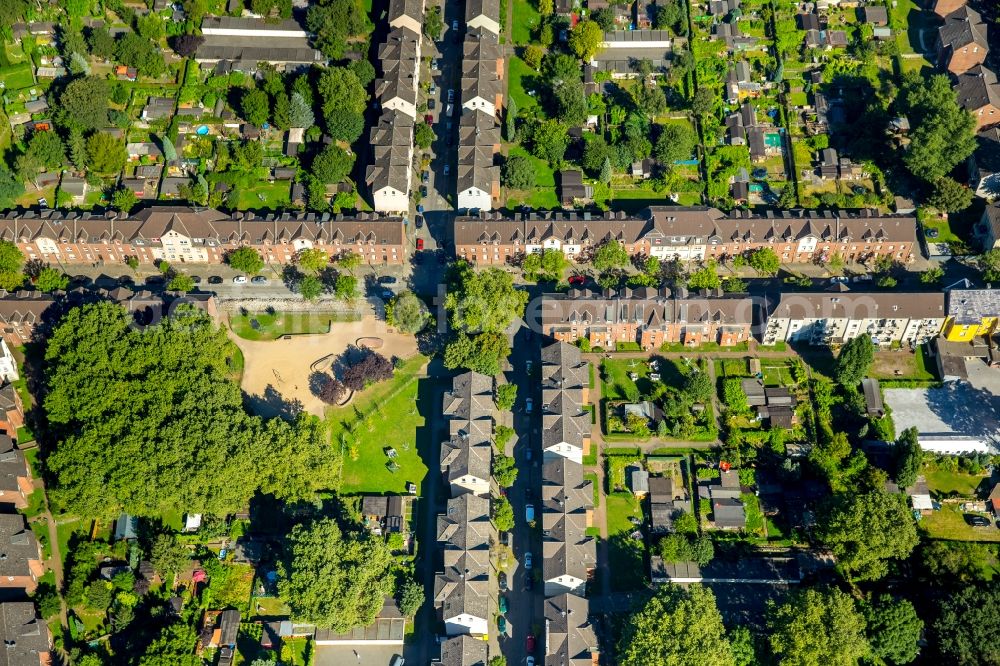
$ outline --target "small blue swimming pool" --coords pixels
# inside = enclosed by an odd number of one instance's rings
[[[205,125],[200,125],[196,130],[196,134],[203,136],[207,135],[209,132],[209,128]]]

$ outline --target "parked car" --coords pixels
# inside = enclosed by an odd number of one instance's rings
[[[939,230],[935,229],[927,229],[924,231],[924,235],[929,238],[935,238],[939,236]]]
[[[393,284],[397,282],[397,279],[392,276],[387,275],[383,276],[380,276],[377,281],[381,284]]]
[[[526,651],[529,653],[533,653],[535,649],[535,638],[533,634],[529,634],[526,638]]]
[[[452,103],[454,102],[455,94],[455,90],[453,89],[448,89],[447,94],[447,101],[448,103]]]
[[[501,544],[508,547],[512,547],[512,540],[510,532],[505,531],[499,533],[499,539]]]
[[[452,117],[454,109],[454,105],[452,103],[448,103],[446,106],[445,113],[448,118]]]
[[[434,110],[436,107],[436,100],[432,98],[427,101],[427,108],[430,110]]]
[[[533,504],[527,504],[525,507],[525,516],[526,522],[530,522],[534,521],[535,517],[535,512]]]
[[[194,275],[195,276],[191,276],[192,282],[197,285],[201,283],[202,279],[200,276]]]
[[[432,71],[437,71],[440,69],[439,65],[439,61],[436,57],[431,60],[430,66]]]
[[[211,284],[221,284],[224,282],[223,281],[222,277],[218,276],[210,276],[208,279],[208,283]]]
[[[445,164],[443,168],[443,175],[448,176],[450,173],[450,164]]]
[[[415,225],[417,229],[418,229],[422,228],[424,220],[422,215],[418,215],[416,216],[415,217]]]
[[[534,584],[534,580],[532,576],[525,576],[524,580],[525,586],[525,591],[532,591]]]
[[[525,665],[528,666],[535,666],[535,660],[533,656],[530,655],[526,657]]]
[[[524,555],[524,568],[527,572],[532,569],[532,553],[527,551]]]
[[[419,252],[420,251],[424,249],[424,239],[420,238],[419,238],[417,239],[416,240],[416,248]]]
[[[233,283],[236,284],[245,284],[249,281],[248,280],[246,276],[241,275],[233,278]]]
[[[269,284],[269,279],[263,276],[256,276],[251,279],[251,283],[257,285],[265,285]]]
[[[425,114],[424,118],[424,122],[428,125],[433,125],[434,121],[434,118],[432,114]]]
[[[527,397],[525,403],[525,411],[527,414],[531,414],[533,410],[533,400],[531,397]]]
[[[436,86],[432,84],[429,88],[428,90],[428,94],[432,97],[436,95],[437,91],[437,90]]]
[[[507,626],[506,619],[502,615],[497,617],[497,627],[499,634],[503,635],[506,634]]]
[[[532,370],[533,364],[532,360],[528,359],[525,364],[525,373],[530,375]]]
[[[424,170],[421,175],[421,180],[424,184],[429,182],[429,171],[425,170]]]
[[[508,584],[507,577],[506,573],[500,572],[498,575],[498,579],[499,589],[502,591],[506,591],[508,588]]]
[[[400,655],[394,655],[392,661],[390,662],[390,666],[404,666],[406,660]]]
[[[990,521],[986,518],[982,516],[966,514],[965,516],[966,522],[970,525],[974,527],[990,527]]]
[[[428,189],[426,185],[421,185],[420,189],[421,197],[426,198],[428,195]]]
[[[498,606],[500,614],[505,614],[508,610],[508,602],[506,596],[500,595],[498,599]]]
[[[145,281],[147,285],[162,285],[165,283],[165,279],[163,276],[158,275],[147,277]],[[88,279],[85,283],[90,281]]]
[[[573,275],[568,278],[569,285],[578,286],[585,284],[585,276],[581,275]]]
[[[458,20],[457,19],[453,19],[452,24],[452,29],[454,30],[458,30],[460,25]]]

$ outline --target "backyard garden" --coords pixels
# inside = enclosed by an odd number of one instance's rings
[[[654,355],[648,359],[605,359],[601,365],[602,399],[602,425],[608,441],[645,441],[655,436],[661,439],[695,441],[713,441],[718,435],[712,403],[712,388],[706,363],[681,362]]]

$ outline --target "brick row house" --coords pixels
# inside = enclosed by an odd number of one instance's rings
[[[987,26],[979,13],[967,5],[963,5],[944,16],[944,22],[938,29],[936,46],[939,67],[955,75],[965,72],[978,65],[983,65],[990,49],[987,40]]]
[[[5,666],[49,666],[53,663],[49,631],[47,625],[38,615],[33,601],[6,601],[0,604],[0,637],[3,641],[4,648],[0,662]]]
[[[268,263],[289,263],[301,249],[320,248],[333,257],[347,251],[360,255],[364,262],[375,265],[402,264],[406,259],[404,228],[402,218],[364,213],[349,218],[338,214],[290,213],[260,215],[250,212],[224,213],[213,209],[182,206],[150,206],[130,214],[112,212],[101,214],[71,211],[15,211],[0,215],[0,239],[14,242],[27,258],[63,264],[121,264],[133,255],[142,263],[155,263],[164,260],[174,263],[200,263],[221,264],[227,252],[242,246],[254,247]]]
[[[586,588],[596,566],[596,541],[586,532],[593,524],[593,483],[584,477],[582,459],[589,452],[591,420],[587,409],[590,376],[589,364],[582,359],[579,348],[556,341],[544,347],[541,352],[542,420],[543,432],[542,445],[543,459],[541,496],[542,562],[545,602],[545,663],[572,666],[592,666],[598,663],[599,649],[590,619]]]
[[[451,390],[445,392],[442,401],[442,413],[449,423],[449,440],[441,445],[440,469],[451,494],[444,514],[437,516],[437,540],[443,547],[441,564],[435,576],[434,603],[447,636],[486,637],[497,601],[493,598],[490,546],[497,538],[490,517],[490,501],[493,419],[494,414],[493,377],[468,372],[454,378]],[[454,645],[447,652],[458,655],[464,652]]]
[[[506,216],[496,212],[456,217],[454,224],[455,256],[480,265],[502,265],[521,255],[548,250],[560,250],[573,261],[587,261],[594,249],[609,241],[621,242],[628,253],[682,261],[725,260],[764,247],[771,248],[783,264],[826,262],[836,254],[848,262],[864,263],[881,256],[903,263],[911,262],[916,244],[916,219],[911,216],[881,216],[869,210],[862,210],[853,215],[830,211],[769,211],[762,216],[735,210],[728,215],[713,207],[649,207],[634,217],[621,212],[607,212],[602,215],[562,211],[522,213]]]
[[[543,298],[540,317],[543,333],[561,341],[573,343],[582,338],[587,339],[594,348],[614,349],[618,343],[637,343],[645,350],[659,349],[664,343],[679,343],[694,346],[706,343],[716,343],[722,346],[732,346],[749,341],[752,337],[754,302],[744,296],[731,296],[718,292],[704,292],[698,295],[690,295],[683,289],[673,293],[668,289],[626,288],[617,293],[612,290],[602,292],[574,289],[562,294],[546,294]]]

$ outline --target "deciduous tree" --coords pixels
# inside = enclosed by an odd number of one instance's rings
[[[128,157],[124,142],[105,132],[95,132],[87,138],[86,142],[89,166],[95,171],[102,173],[118,173],[123,169]]]
[[[527,292],[515,288],[512,275],[498,268],[491,268],[481,271],[475,271],[467,263],[461,263],[456,266],[454,279],[446,299],[445,305],[451,315],[451,325],[458,330],[470,332],[503,332],[515,318],[523,316],[528,297]]]
[[[507,488],[512,487],[517,477],[518,473],[515,460],[512,456],[507,456],[501,453],[497,453],[493,457],[492,474],[498,485],[503,488]]]
[[[413,334],[420,333],[430,322],[431,316],[425,304],[412,291],[405,291],[395,297],[391,302],[386,305],[386,319],[388,324],[402,331]]]
[[[625,267],[629,265],[629,256],[622,243],[616,240],[610,240],[598,247],[594,254],[593,263],[594,268],[600,271],[605,271],[612,269]]]
[[[512,156],[505,161],[501,170],[502,181],[506,187],[519,190],[525,190],[533,188],[535,184],[536,172],[534,165],[529,158],[521,156]]]
[[[516,401],[517,391],[517,385],[506,383],[497,385],[495,402],[498,409],[502,411],[511,411]]]
[[[513,508],[506,497],[497,497],[492,500],[492,518],[494,525],[498,531],[503,532],[513,530],[515,522]]]
[[[695,664],[707,666],[731,666],[735,664],[730,644],[725,635],[725,629],[712,592],[698,584],[686,589],[676,586],[662,586],[652,598],[624,624],[625,628],[618,645],[619,663],[623,666],[648,666],[653,663],[662,666],[689,666]]]
[[[393,592],[392,557],[384,541],[366,532],[343,532],[334,520],[328,518],[295,526],[289,535],[285,558],[278,566],[279,575],[278,588],[279,596],[289,605],[293,619],[331,628],[340,634],[356,627],[370,625],[383,606],[385,597]]]
[[[916,528],[911,514],[902,496],[879,491],[865,493],[849,492],[837,494],[822,513],[819,522],[818,535],[822,542],[831,548],[846,575],[857,580],[877,580],[887,573],[889,560],[905,559],[918,543]]]
[[[993,636],[994,619],[1000,612],[1000,591],[995,586],[987,587],[969,586],[945,598],[941,604],[939,616],[933,625],[933,633],[938,651],[945,663],[957,666],[995,666],[1000,663],[1000,649]]]
[[[874,360],[874,346],[869,335],[865,333],[848,341],[842,348],[836,359],[835,370],[835,376],[838,382],[846,386],[856,387],[867,374]]]
[[[581,60],[588,62],[601,51],[604,40],[604,33],[596,22],[589,20],[582,20],[571,31],[569,37],[569,47]]]
[[[250,274],[255,274],[260,272],[264,266],[264,262],[257,251],[253,248],[245,246],[231,251],[226,256],[226,260],[233,269]]]
[[[863,611],[867,624],[867,634],[873,656],[889,664],[900,666],[912,662],[917,656],[924,623],[919,617],[912,603],[904,599],[895,599],[888,595],[882,595],[872,603],[864,604]]]
[[[768,626],[772,651],[780,664],[795,665],[808,665],[855,666],[860,659],[869,655],[870,649],[864,633],[866,621],[856,608],[853,598],[838,590],[830,588],[822,589],[809,588],[792,593],[782,604],[772,604],[768,612]]]
[[[242,114],[245,120],[252,125],[260,127],[267,123],[270,113],[270,104],[267,94],[262,90],[254,88],[244,91],[240,100]]]
[[[47,292],[58,290],[65,290],[69,283],[69,277],[57,269],[47,266],[40,270],[35,280],[35,285],[40,291]]]

